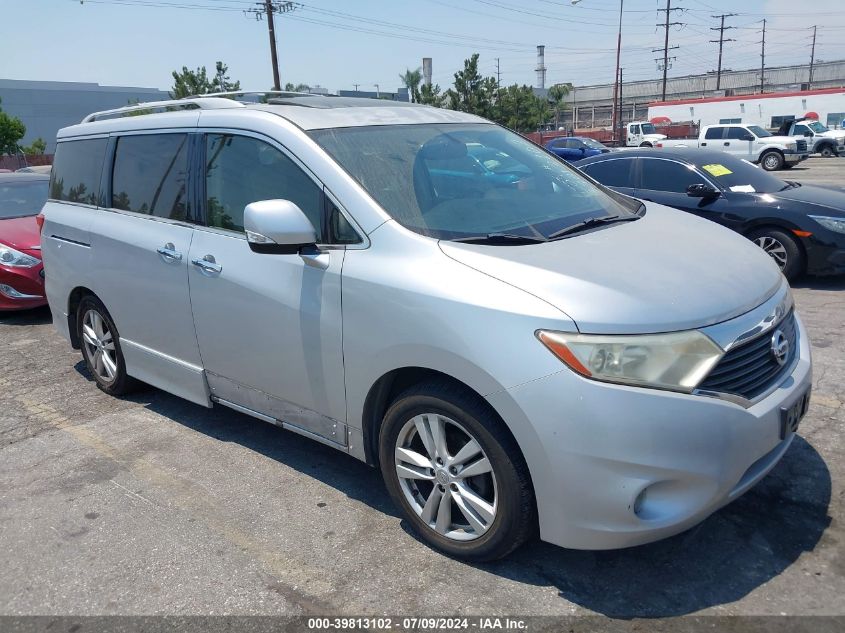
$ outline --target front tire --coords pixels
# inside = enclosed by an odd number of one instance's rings
[[[804,272],[805,266],[803,251],[795,239],[783,230],[771,228],[766,228],[751,233],[747,236],[771,257],[779,267],[787,280],[792,281]]]
[[[640,144],[639,147],[644,148],[651,148],[654,146],[650,143],[648,142],[644,142]]]
[[[783,156],[778,151],[770,151],[765,153],[761,156],[760,163],[763,169],[767,171],[774,171],[782,169],[784,162]]]
[[[826,145],[820,149],[820,155],[823,157],[828,158],[836,156],[836,153],[833,147],[829,145]]]
[[[89,372],[101,390],[112,396],[121,396],[131,392],[138,385],[126,372],[125,361],[121,350],[118,330],[104,305],[96,298],[90,295],[83,298],[79,304],[76,317],[78,339],[81,344],[82,353]]]
[[[449,555],[472,561],[488,561],[504,557],[533,535],[536,525],[534,497],[527,466],[514,440],[484,401],[468,390],[443,382],[432,382],[413,387],[401,394],[389,407],[380,430],[379,451],[381,471],[391,497],[418,536],[432,547]]]

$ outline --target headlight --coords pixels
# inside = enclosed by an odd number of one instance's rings
[[[536,334],[538,338],[548,349],[573,370],[586,377],[602,381],[664,389],[690,393],[703,380],[722,357],[723,351],[707,336],[697,331],[689,331],[663,334],[614,336],[573,334],[553,331],[539,330]]]
[[[8,246],[0,245],[0,265],[15,267],[32,267],[38,265],[41,260],[16,250]]]
[[[787,149],[791,150],[795,150],[797,147],[797,143],[786,143],[785,145]]]
[[[808,216],[829,230],[839,233],[845,233],[845,219],[830,217],[809,215],[811,216]]]

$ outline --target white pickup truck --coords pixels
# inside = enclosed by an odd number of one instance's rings
[[[810,153],[818,153],[825,157],[845,155],[845,130],[831,130],[816,120],[802,118],[783,123],[778,131],[780,135],[806,138]]]
[[[808,157],[807,141],[802,138],[787,136],[776,136],[756,125],[726,124],[706,126],[702,128],[697,139],[662,139],[653,145],[658,148],[683,147],[698,147],[723,151],[752,162],[760,164],[763,169],[771,171],[792,167]]]
[[[654,147],[659,142],[667,138],[667,136],[662,134],[657,133],[654,124],[644,121],[636,121],[626,124],[626,131],[625,146],[630,147]]]

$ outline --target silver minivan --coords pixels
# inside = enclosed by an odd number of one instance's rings
[[[513,132],[466,113],[372,100],[276,94],[257,104],[216,96],[139,105],[93,115],[60,132],[41,234],[47,294],[56,327],[81,353],[100,389],[119,397],[141,381],[206,407],[225,406],[312,438],[380,468],[390,495],[421,539],[451,555],[479,561],[503,556],[534,535],[563,547],[586,549],[620,548],[656,540],[687,529],[747,490],[768,473],[788,449],[809,402],[812,369],[808,337],[794,308],[790,288],[771,259],[745,238],[706,220],[614,193]]]

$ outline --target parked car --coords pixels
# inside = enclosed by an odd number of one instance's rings
[[[29,166],[17,169],[16,172],[21,173],[34,173],[49,174],[52,168],[52,165],[38,165],[36,166]]]
[[[552,140],[546,143],[546,149],[563,159],[571,162],[580,160],[584,158],[610,152],[610,149],[594,139],[583,137],[561,137]]]
[[[845,130],[830,130],[818,121],[801,118],[790,121],[785,121],[778,130],[778,135],[785,136],[796,136],[806,139],[810,153],[818,153],[825,157],[831,157],[845,154]]]
[[[83,123],[60,130],[42,232],[48,298],[56,327],[81,353],[97,387],[114,396],[128,393],[135,378],[207,407],[219,404],[298,432],[380,468],[390,495],[413,530],[432,547],[470,560],[502,557],[537,532],[543,540],[571,548],[607,549],[648,542],[683,531],[748,490],[776,464],[789,447],[811,392],[811,361],[807,335],[778,266],[747,240],[710,222],[612,192],[513,132],[467,113],[371,100],[308,96],[273,98],[265,105],[211,97],[135,106],[87,116]],[[470,170],[483,147],[523,177],[514,181],[468,177],[445,189],[436,186],[436,170]]]
[[[627,195],[679,209],[721,224],[749,238],[772,257],[787,278],[791,280],[806,272],[812,274],[828,274],[845,273],[845,192],[780,179],[743,160],[724,153],[704,150],[676,149],[658,153],[638,150],[616,155],[611,159],[597,157],[580,162],[577,166],[597,181]]]
[[[0,311],[27,309],[47,305],[44,290],[39,231],[36,218],[47,199],[49,177],[43,174],[0,174]]]
[[[809,154],[806,140],[787,136],[776,136],[755,125],[726,124],[703,126],[697,139],[666,139],[658,142],[655,146],[659,148],[697,148],[718,150],[760,165],[768,172],[792,167],[807,158]]]

